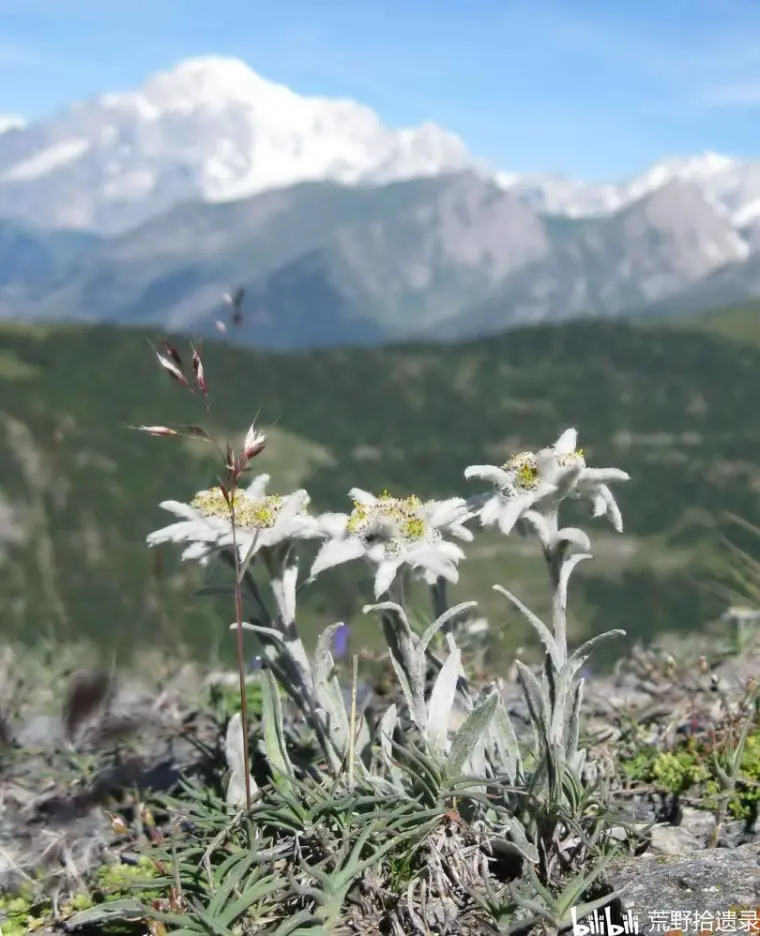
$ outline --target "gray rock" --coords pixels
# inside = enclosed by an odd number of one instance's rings
[[[734,849],[709,849],[682,858],[651,854],[620,859],[612,863],[605,875],[605,883],[620,895],[617,910],[638,921],[638,932],[642,934],[662,933],[670,929],[681,929],[685,932],[729,930],[747,932],[749,917],[760,903],[760,847],[754,843]]]
[[[699,850],[703,845],[693,833],[683,826],[657,825],[651,829],[651,841],[650,852],[655,855],[676,856],[687,855]]]
[[[714,831],[716,822],[714,814],[708,811],[686,806],[682,807],[681,822],[681,827],[689,832],[694,836],[705,842],[709,841]]]

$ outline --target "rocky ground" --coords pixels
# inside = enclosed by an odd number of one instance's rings
[[[760,931],[760,841],[757,828],[757,782],[760,778],[760,718],[747,701],[760,672],[760,651],[747,648],[741,655],[715,660],[639,651],[620,665],[616,673],[588,679],[586,698],[586,731],[600,776],[611,778],[615,809],[637,821],[646,835],[639,854],[614,860],[605,873],[600,887],[618,894],[610,907],[610,922],[635,921],[639,932]],[[0,931],[16,936],[8,927],[10,896],[31,883],[44,889],[59,917],[70,917],[76,906],[61,907],[103,867],[133,866],[141,860],[132,838],[127,844],[119,827],[120,817],[141,815],[152,791],[171,791],[182,774],[202,776],[219,752],[224,724],[234,704],[234,676],[204,672],[196,666],[139,661],[127,676],[81,666],[80,654],[56,660],[53,677],[45,667],[53,663],[5,650],[0,671],[0,893]],[[740,785],[741,797],[729,806],[716,797],[709,751],[728,751],[749,718],[748,751],[758,750],[758,771],[748,756]],[[510,677],[504,681],[504,698],[517,726],[527,726],[527,714],[518,684]],[[364,686],[362,696],[370,708],[383,706],[374,679]],[[40,924],[39,932],[62,932],[69,924]],[[255,679],[251,677],[255,731]]]

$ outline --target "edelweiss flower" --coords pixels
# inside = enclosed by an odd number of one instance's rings
[[[249,554],[254,555],[262,548],[271,547],[288,540],[303,538],[315,538],[319,536],[318,520],[305,512],[310,498],[304,489],[285,496],[264,494],[270,476],[263,474],[258,476],[246,490],[236,492],[234,499],[235,539],[241,559]],[[173,501],[162,502],[160,506],[180,517],[181,521],[151,533],[146,539],[149,546],[165,542],[190,542],[182,554],[182,559],[198,559],[204,563],[215,548],[233,545],[232,512],[219,486],[197,493],[190,504]]]
[[[629,480],[629,474],[616,468],[597,469],[587,467],[582,450],[577,449],[577,431],[569,428],[553,445],[536,453],[528,451],[515,455],[503,466],[471,466],[465,470],[465,478],[478,478],[492,482],[496,490],[480,509],[481,525],[486,526],[497,524],[503,533],[509,534],[517,521],[529,512],[542,513],[554,508],[564,499],[570,497],[584,497],[593,501],[594,517],[607,514],[616,530],[622,531],[622,519],[614,496],[607,485],[611,482]]]
[[[397,498],[385,492],[379,498],[359,489],[351,489],[350,494],[354,501],[352,514],[325,514],[319,520],[320,531],[329,538],[319,551],[311,570],[312,578],[326,569],[356,558],[364,557],[376,566],[375,593],[377,597],[387,591],[403,564],[422,569],[426,581],[433,583],[440,576],[454,582],[458,580],[457,562],[465,556],[461,547],[444,539],[443,534],[448,532],[462,540],[471,541],[473,534],[462,525],[470,516],[465,500],[458,498],[423,503],[418,497]]]

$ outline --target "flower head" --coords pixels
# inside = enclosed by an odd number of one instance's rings
[[[443,534],[447,532],[463,540],[472,540],[472,534],[462,525],[469,515],[466,503],[462,498],[424,502],[414,495],[404,498],[396,497],[386,492],[378,497],[358,489],[349,492],[355,502],[351,514],[327,514],[320,518],[320,529],[327,539],[317,556],[311,570],[312,578],[325,569],[356,558],[364,557],[376,566],[375,591],[377,597],[389,588],[401,566],[405,564],[422,569],[426,580],[432,582],[441,576],[455,582],[458,578],[457,562],[465,556],[460,547],[444,539]]]
[[[246,435],[243,446],[243,458],[246,463],[263,451],[267,443],[266,435],[256,430],[252,423]]]
[[[319,533],[317,520],[306,512],[309,499],[306,490],[300,490],[288,495],[265,495],[265,489],[269,479],[269,475],[259,475],[246,490],[240,490],[230,493],[217,486],[197,493],[189,504],[166,500],[160,506],[178,516],[181,520],[150,534],[147,539],[149,547],[164,542],[187,542],[191,544],[183,551],[182,558],[206,561],[212,550],[236,543],[241,557],[292,539],[317,537]]]
[[[465,471],[465,477],[490,481],[494,489],[480,509],[481,524],[485,526],[498,525],[502,533],[509,534],[517,521],[529,513],[534,514],[554,510],[561,501],[569,497],[584,497],[593,501],[594,517],[607,514],[617,530],[622,531],[622,519],[614,497],[608,486],[608,482],[629,480],[627,473],[615,468],[599,469],[587,467],[583,450],[577,448],[577,433],[574,428],[565,431],[553,445],[535,452],[523,451],[512,457],[501,467],[482,465],[469,467]]]

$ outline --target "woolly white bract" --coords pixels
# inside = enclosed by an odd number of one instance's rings
[[[241,558],[254,555],[261,549],[297,539],[319,537],[319,528],[316,519],[304,511],[310,501],[307,492],[303,489],[286,496],[264,495],[270,476],[263,474],[256,477],[247,489],[237,491],[234,498],[235,540]],[[147,542],[150,547],[165,542],[186,542],[190,544],[182,553],[182,559],[197,559],[204,563],[213,550],[233,544],[232,512],[219,487],[197,493],[190,504],[169,500],[159,504],[162,508],[177,515],[181,520],[148,535]]]
[[[365,558],[376,567],[374,596],[378,597],[388,590],[402,565],[421,570],[426,582],[433,584],[439,577],[454,582],[459,581],[457,564],[465,555],[461,547],[443,538],[448,533],[464,541],[471,541],[474,535],[462,525],[471,516],[463,498],[423,502],[417,497],[398,498],[385,493],[378,497],[355,487],[349,493],[355,504],[351,514],[329,513],[319,518],[320,531],[327,539],[312,565],[311,579],[326,569],[357,558]]]
[[[466,478],[477,478],[492,482],[495,490],[478,511],[482,526],[497,525],[504,534],[509,534],[517,521],[524,517],[532,522],[542,540],[550,539],[558,532],[544,525],[543,518],[547,515],[555,515],[560,502],[569,497],[590,499],[593,504],[593,517],[607,515],[616,530],[622,533],[622,518],[615,499],[608,485],[612,482],[629,480],[629,474],[617,468],[587,468],[582,450],[577,449],[577,433],[575,429],[567,429],[553,445],[537,452],[525,451],[513,456],[503,466],[477,465],[468,467],[464,473]],[[587,542],[581,533],[581,544]]]

